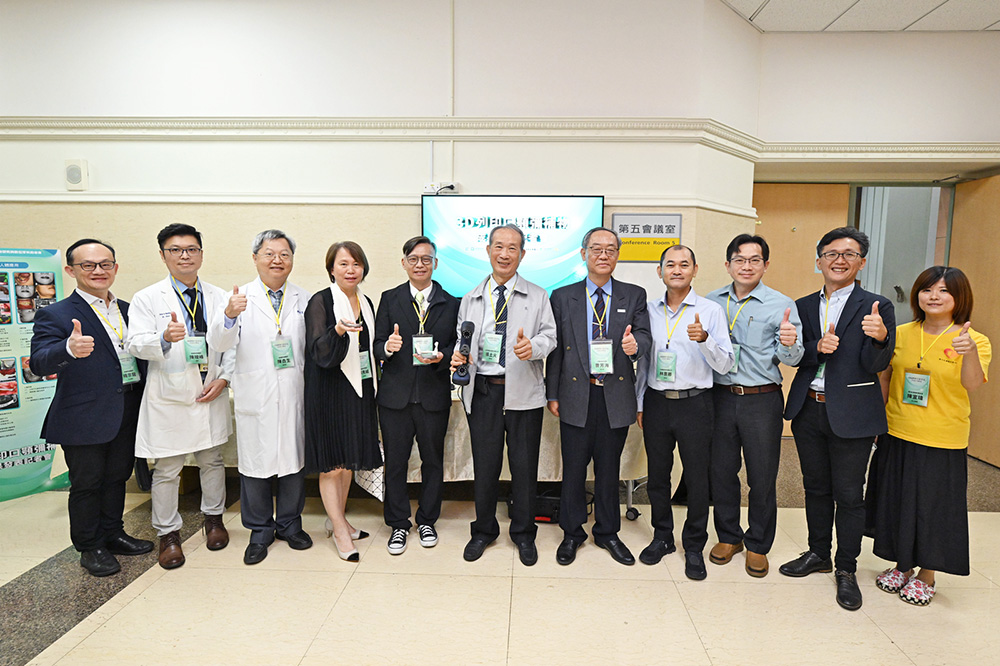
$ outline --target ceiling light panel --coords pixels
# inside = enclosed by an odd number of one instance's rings
[[[901,31],[941,5],[946,0],[860,0],[837,19],[826,29],[829,31]]]
[[[949,0],[945,4],[930,13],[909,27],[908,30],[921,31],[966,31],[983,30],[1000,21],[1000,0]]]

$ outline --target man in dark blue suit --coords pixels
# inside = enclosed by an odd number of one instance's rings
[[[110,290],[118,270],[112,246],[93,239],[83,239],[67,248],[65,272],[77,281],[77,289],[66,298],[35,313],[29,369],[40,376],[58,374],[56,390],[40,434],[47,442],[62,445],[70,478],[69,508],[71,541],[81,555],[81,565],[95,576],[112,575],[121,569],[114,555],[137,555],[152,551],[153,542],[134,538],[124,533],[123,520],[126,481],[132,473],[136,429],[143,385],[144,367],[125,351],[129,303],[114,297]]]
[[[837,602],[845,609],[858,610],[863,602],[856,578],[857,558],[860,553],[865,519],[863,490],[870,453],[875,438],[888,430],[878,374],[890,364],[895,342],[894,307],[888,299],[865,291],[854,280],[865,263],[870,241],[863,232],[848,226],[829,231],[818,243],[816,264],[824,276],[824,289],[795,301],[802,323],[804,353],[789,393],[784,417],[790,419],[803,475],[809,550],[778,569],[784,575],[800,577],[816,572],[829,572],[836,566]],[[837,551],[833,563],[830,558],[834,524],[837,532]]]

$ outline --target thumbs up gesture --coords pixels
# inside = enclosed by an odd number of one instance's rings
[[[690,340],[697,342],[704,342],[709,336],[702,326],[699,314],[695,312],[694,319],[694,323],[687,326],[687,332]]]
[[[235,318],[247,308],[247,298],[245,294],[239,294],[239,286],[234,286],[232,294],[225,309],[225,315],[231,319]]]
[[[399,333],[399,327],[397,323],[394,326],[393,333],[388,338],[385,344],[386,351],[393,353],[400,351],[402,347],[402,338]]]
[[[163,334],[163,339],[168,342],[175,343],[183,340],[186,335],[186,328],[184,324],[179,322],[176,313],[172,312],[171,315],[171,320],[167,325],[166,329]]]
[[[977,352],[978,349],[976,344],[969,334],[969,330],[971,326],[971,322],[966,322],[963,326],[958,336],[952,339],[952,347],[959,355],[965,355]]]
[[[872,304],[871,313],[864,316],[862,323],[862,327],[864,334],[880,342],[885,340],[888,336],[888,332],[879,313],[879,305],[877,301]]]
[[[626,328],[621,342],[622,346],[622,351],[628,356],[633,356],[637,353],[638,349],[637,341],[632,333],[632,326],[628,325]]]
[[[81,325],[80,321],[72,318],[73,328],[68,340],[69,349],[73,356],[77,358],[84,358],[90,355],[94,349],[94,338],[91,336],[86,336],[82,334]]]
[[[791,347],[797,342],[797,333],[794,325],[790,321],[791,308],[786,308],[784,314],[783,318],[779,326],[779,340],[782,345],[786,347]]]
[[[514,351],[517,358],[523,361],[531,360],[532,352],[532,348],[530,339],[524,336],[523,328],[519,328],[514,347]]]
[[[835,333],[835,325],[831,323],[829,326],[828,330],[818,342],[817,345],[817,349],[820,354],[831,354],[835,352],[839,345],[839,338]]]

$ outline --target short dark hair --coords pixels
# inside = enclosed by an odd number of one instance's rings
[[[157,235],[157,242],[160,249],[162,251],[167,240],[172,237],[177,236],[192,236],[196,238],[199,247],[202,247],[202,239],[201,235],[193,226],[182,223],[172,223],[163,228]]]
[[[362,248],[358,243],[351,241],[334,242],[329,248],[326,254],[325,266],[331,282],[336,282],[332,274],[332,269],[336,260],[336,256],[341,249],[347,251],[354,260],[362,264],[364,268],[362,280],[369,274],[369,264],[366,256]]]
[[[737,254],[741,246],[745,244],[757,244],[760,246],[762,257],[765,262],[769,261],[769,247],[766,240],[762,237],[758,235],[753,235],[744,233],[736,236],[729,244],[726,251],[726,261],[729,262],[733,256]]]
[[[952,315],[953,323],[961,325],[970,320],[973,307],[973,294],[970,283],[964,272],[957,268],[935,265],[921,272],[916,279],[910,293],[910,303],[915,321],[925,321],[926,314],[919,306],[919,293],[943,279],[947,289],[955,303]]]
[[[870,247],[870,241],[867,235],[858,229],[846,226],[833,229],[828,232],[822,237],[817,245],[817,257],[819,257],[825,247],[837,239],[844,238],[855,240],[860,245],[860,253],[862,257],[866,257]]]
[[[672,250],[679,249],[687,250],[691,257],[692,263],[696,265],[697,263],[694,251],[690,247],[680,244],[676,244],[667,247],[661,254],[660,258],[659,263],[662,266],[665,256],[667,252]]]
[[[99,244],[107,248],[111,252],[113,260],[116,260],[114,248],[109,244],[101,240],[90,238],[85,238],[77,241],[70,245],[66,251],[66,261],[67,265],[72,265],[73,253],[76,249],[84,245],[91,244]]]
[[[403,246],[403,257],[408,256],[419,244],[428,244],[433,248],[436,254],[436,244],[427,237],[425,236],[416,236],[406,241]]]
[[[523,250],[525,239],[524,233],[517,225],[511,224],[505,224],[493,228],[490,232],[488,240],[489,245],[492,245],[494,234],[501,229],[507,229],[515,231],[519,235],[520,241],[520,249]]]
[[[621,240],[617,232],[613,229],[602,226],[598,227],[594,227],[587,231],[582,240],[581,244],[581,248],[585,249],[588,247],[589,241],[593,233],[604,231],[613,234],[617,242],[617,246],[620,250],[621,244]]]

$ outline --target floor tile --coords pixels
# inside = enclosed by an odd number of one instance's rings
[[[39,563],[39,556],[21,555],[0,555],[0,585],[3,585],[24,573],[35,566]]]

